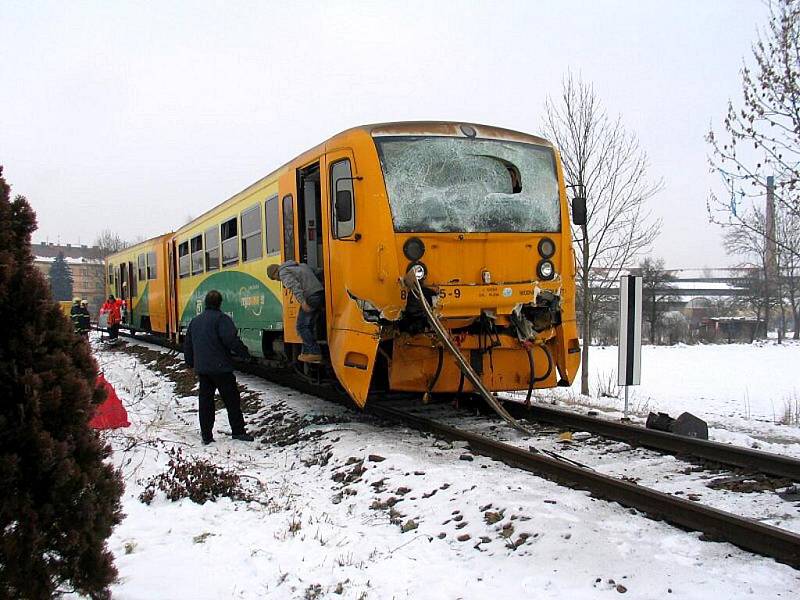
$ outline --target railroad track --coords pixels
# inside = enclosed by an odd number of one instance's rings
[[[617,422],[602,418],[583,415],[572,411],[544,406],[539,404],[526,405],[519,402],[508,401],[504,404],[506,411],[518,419],[554,425],[558,427],[575,431],[587,431],[602,437],[625,442],[633,446],[639,446],[663,453],[700,459],[718,464],[747,469],[755,472],[787,478],[800,483],[800,460],[790,457],[739,446],[677,435],[636,425]],[[475,401],[469,405],[488,414],[479,403]]]
[[[535,450],[526,450],[485,436],[446,425],[427,418],[373,402],[368,409],[370,413],[450,440],[467,442],[473,452],[501,461],[510,466],[531,472],[571,488],[588,491],[595,496],[638,510],[653,518],[664,521],[688,530],[702,532],[707,540],[729,542],[745,550],[771,558],[800,569],[800,535],[766,524],[648,488],[549,456]]]
[[[366,409],[370,414],[451,440],[467,442],[473,452],[498,460],[510,466],[531,472],[571,488],[588,491],[595,496],[635,509],[653,518],[664,521],[688,530],[702,532],[707,540],[729,542],[751,552],[800,568],[800,535],[769,525],[600,473],[559,456],[532,449],[528,450],[475,433],[457,428],[371,400]],[[670,434],[545,407],[506,402],[505,409],[516,418],[535,420],[570,428],[590,431],[602,436],[669,453],[694,457],[717,463],[739,467],[800,481],[800,460],[755,450]],[[251,363],[240,363],[240,370],[326,399],[340,402],[347,397],[330,386],[321,388],[306,380],[299,379],[288,369],[274,369]],[[180,350],[166,340],[147,338],[148,342],[175,350]]]

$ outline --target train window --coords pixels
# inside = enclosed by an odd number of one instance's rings
[[[280,250],[279,215],[279,207],[278,196],[276,195],[267,200],[265,203],[266,241],[266,251],[268,255],[277,254]]]
[[[238,262],[238,237],[237,220],[235,217],[221,224],[222,251],[222,264],[225,266]]]
[[[205,247],[206,271],[218,270],[220,266],[219,241],[219,229],[215,226],[205,231]]]
[[[262,238],[261,215],[259,204],[241,212],[242,261],[247,261],[261,258],[263,254],[262,245]]]
[[[138,278],[140,282],[146,280],[146,266],[145,264],[146,258],[144,254],[142,254],[137,256],[137,262]]]
[[[202,236],[198,235],[191,239],[190,243],[191,257],[191,270],[192,276],[203,272],[203,251]]]
[[[108,269],[108,281],[109,285],[113,285],[114,281],[113,265],[109,264]]]
[[[138,296],[137,278],[134,274],[133,262],[128,262],[128,270],[130,282],[130,296],[134,297]]]
[[[294,225],[293,197],[288,195],[283,198],[283,219],[284,241],[284,260],[295,260]]]
[[[149,280],[157,278],[157,260],[155,252],[147,252],[147,279]]]
[[[355,228],[354,199],[350,161],[346,159],[334,163],[331,167],[330,185],[331,195],[332,233],[335,238],[342,238],[351,236]]]
[[[189,276],[190,272],[189,255],[189,241],[178,244],[178,247],[179,277],[183,278]]]

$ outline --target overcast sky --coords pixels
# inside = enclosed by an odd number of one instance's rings
[[[531,133],[540,133],[544,98],[558,95],[563,75],[570,69],[592,83],[610,115],[620,114],[627,129],[637,134],[650,159],[652,179],[663,178],[665,187],[652,201],[653,212],[664,220],[662,233],[651,252],[673,268],[727,265],[733,262],[722,250],[718,228],[708,224],[705,203],[709,189],[718,187],[718,176],[708,173],[705,134],[711,122],[719,127],[729,98],[740,98],[740,67],[768,11],[761,0],[544,1],[242,2],[45,2],[0,0],[0,163],[14,193],[25,195],[38,213],[39,229],[33,239],[89,244],[102,228],[111,228],[127,239],[151,236],[176,228],[332,134],[358,124],[407,120],[460,120],[491,124]]]

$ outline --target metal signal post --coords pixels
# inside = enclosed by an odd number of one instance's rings
[[[620,300],[619,319],[618,372],[618,385],[625,387],[624,419],[628,419],[628,387],[632,385],[639,385],[641,377],[641,335],[642,313],[642,276],[623,276],[620,278],[619,295]]]

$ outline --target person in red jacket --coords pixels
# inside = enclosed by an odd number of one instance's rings
[[[118,338],[119,328],[121,320],[121,310],[122,302],[116,299],[112,293],[100,309],[100,315],[106,315],[106,328],[109,334],[109,342],[115,342]]]

